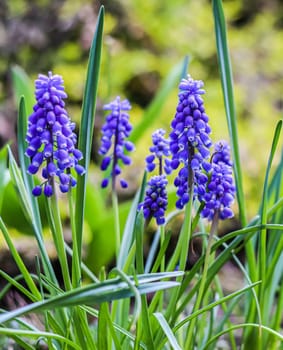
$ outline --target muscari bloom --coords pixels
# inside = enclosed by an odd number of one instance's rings
[[[147,184],[147,190],[146,190],[144,202],[139,205],[139,208],[143,207],[144,218],[149,221],[153,216],[155,218],[157,225],[161,225],[165,223],[165,212],[167,208],[167,204],[168,204],[166,187],[167,183],[166,175],[158,175],[151,177]]]
[[[177,188],[177,195],[179,198],[176,203],[177,208],[182,209],[190,199],[190,187],[194,185],[194,189],[199,184],[206,183],[207,179],[206,175],[202,173],[203,169],[207,170],[210,166],[208,160],[210,154],[209,150],[212,144],[210,137],[211,130],[208,124],[209,117],[206,115],[202,97],[205,92],[202,88],[204,82],[195,80],[188,75],[187,79],[182,79],[179,88],[179,100],[175,116],[171,124],[172,130],[170,134],[170,148],[172,155],[171,168],[176,169],[181,165],[180,169],[174,183]]]
[[[167,206],[167,193],[166,189],[167,181],[165,174],[163,174],[163,167],[166,174],[171,174],[171,161],[168,157],[171,153],[168,139],[164,137],[166,132],[162,129],[157,129],[152,135],[152,142],[153,144],[149,149],[151,153],[146,159],[146,170],[151,173],[157,166],[159,175],[151,177],[147,184],[144,202],[139,205],[139,208],[143,208],[144,217],[148,222],[153,217],[155,218],[157,225],[161,225],[165,223],[165,213]]]
[[[130,165],[132,159],[124,152],[127,151],[129,152],[134,150],[134,146],[133,143],[127,140],[131,132],[132,128],[131,124],[129,122],[129,116],[128,111],[132,108],[128,100],[121,101],[120,97],[116,97],[116,99],[110,103],[104,106],[104,110],[109,110],[110,112],[106,118],[106,121],[102,128],[102,134],[101,145],[98,153],[103,156],[101,167],[101,171],[106,171],[111,165],[111,173],[105,178],[104,178],[101,185],[103,188],[108,186],[110,178],[112,181],[112,185],[114,189],[116,177],[121,174],[121,168],[119,163],[123,163],[125,165]],[[126,188],[128,185],[124,179],[120,179],[121,187]]]
[[[59,181],[59,187],[62,193],[68,192],[69,188],[76,185],[76,181],[70,172],[73,167],[78,175],[84,175],[85,169],[78,163],[83,157],[82,153],[76,148],[77,138],[74,132],[75,126],[71,121],[65,108],[65,103],[63,100],[68,97],[64,90],[63,81],[62,77],[58,75],[53,75],[49,71],[48,76],[40,74],[35,82],[35,91],[36,103],[28,120],[28,125],[26,139],[28,145],[25,154],[32,160],[27,170],[29,174],[34,175],[42,168],[42,177],[46,180],[40,185],[35,187],[32,192],[34,196],[39,196],[42,192],[42,186],[45,196],[50,197],[53,193],[53,184],[55,176]]]
[[[164,166],[165,174],[170,174],[172,169],[171,168],[171,162],[168,157],[171,153],[170,148],[170,143],[169,139],[165,138],[165,134],[166,134],[165,130],[161,129],[157,129],[152,135],[152,141],[153,145],[149,149],[151,153],[150,155],[146,157],[146,171],[151,172],[156,168],[156,164],[159,169],[159,174],[162,174]]]
[[[215,153],[213,153],[211,160],[211,168],[209,172],[209,178],[206,189],[199,192],[199,200],[204,203],[204,207],[201,213],[202,217],[212,220],[217,213],[222,220],[233,217],[233,212],[230,208],[235,198],[235,187],[232,174],[232,163],[230,157],[230,148],[226,141],[221,141],[215,144]]]

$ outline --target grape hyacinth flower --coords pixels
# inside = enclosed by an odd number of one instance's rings
[[[235,187],[232,174],[232,162],[230,158],[230,148],[226,141],[221,141],[215,144],[215,152],[212,156],[211,163],[210,177],[207,186],[207,191],[198,197],[204,203],[204,207],[201,213],[202,217],[212,220],[217,213],[222,220],[233,217],[233,212],[230,208],[235,198]]]
[[[167,208],[168,201],[167,198],[167,194],[166,190],[167,180],[165,175],[158,175],[152,177],[148,182],[144,202],[139,204],[139,209],[143,207],[144,218],[148,221],[153,217],[155,218],[157,225],[163,225],[165,222],[165,212]]]
[[[70,171],[73,167],[78,175],[84,175],[85,169],[78,163],[83,157],[82,152],[76,149],[77,138],[74,132],[75,126],[71,121],[65,108],[65,103],[63,100],[67,98],[66,92],[64,91],[63,80],[60,75],[54,75],[50,71],[47,76],[40,73],[35,82],[35,93],[36,103],[33,108],[34,112],[29,116],[26,138],[28,145],[25,154],[31,159],[31,163],[28,168],[28,173],[32,175],[36,174],[42,166],[42,177],[46,180],[40,185],[35,187],[32,192],[34,196],[39,196],[42,192],[42,187],[44,187],[43,194],[48,197],[52,196],[54,189],[54,181],[55,175],[58,179],[61,192],[68,192],[69,188],[76,185],[76,181]]]
[[[129,116],[128,111],[132,108],[128,100],[121,101],[119,95],[114,101],[104,106],[104,110],[109,110],[110,114],[106,117],[106,121],[102,128],[102,134],[101,145],[98,153],[103,156],[101,167],[101,171],[106,171],[111,164],[111,171],[109,176],[103,179],[101,186],[104,188],[108,186],[110,178],[112,181],[112,188],[115,189],[115,182],[116,178],[121,172],[121,168],[118,162],[121,162],[125,165],[131,165],[131,158],[125,154],[125,150],[129,152],[134,150],[134,146],[133,143],[125,139],[130,135],[132,128],[131,124],[129,122]],[[120,184],[122,188],[126,188],[128,185],[124,179],[120,179]],[[112,150],[112,154],[108,155],[111,148]]]
[[[171,155],[170,146],[170,140],[164,137],[166,133],[164,129],[157,129],[152,135],[152,141],[153,145],[149,149],[151,153],[150,155],[146,157],[146,170],[151,173],[155,168],[157,164],[158,166],[160,176],[163,172],[163,165],[166,174],[170,174],[172,170],[171,167],[171,162],[168,157]],[[158,160],[156,165],[155,160]],[[163,163],[164,160],[164,165]]]
[[[209,117],[206,115],[202,97],[205,92],[202,88],[204,82],[195,80],[188,75],[187,79],[183,79],[179,85],[179,102],[177,107],[175,116],[171,124],[172,130],[170,134],[170,149],[172,154],[171,169],[176,169],[182,164],[174,183],[177,188],[177,195],[179,198],[176,203],[177,208],[182,209],[190,199],[190,194],[193,184],[198,185],[198,177],[194,176],[198,172],[209,167],[208,159],[210,155],[210,148],[212,144],[210,137],[211,130],[208,124]],[[205,182],[205,176],[199,175],[201,182]]]
[[[164,137],[166,132],[162,129],[157,129],[152,135],[152,141],[153,145],[149,149],[151,153],[150,155],[146,157],[146,170],[151,173],[158,165],[158,173],[159,175],[151,177],[147,184],[147,188],[144,202],[139,205],[139,208],[143,207],[144,218],[149,222],[152,217],[155,217],[157,225],[163,225],[165,222],[165,213],[167,206],[167,195],[166,186],[168,182],[165,175],[163,173],[163,166],[166,174],[170,174],[172,169],[171,168],[171,161],[167,157],[171,155],[170,148],[170,141]],[[154,162],[157,158],[157,164]]]

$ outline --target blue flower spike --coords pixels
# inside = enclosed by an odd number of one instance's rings
[[[101,145],[98,153],[103,156],[103,158],[100,166],[102,171],[106,171],[111,168],[110,174],[102,180],[101,187],[106,188],[112,179],[112,188],[115,189],[116,178],[121,174],[121,169],[120,164],[129,165],[131,164],[131,158],[126,153],[134,150],[134,144],[126,139],[131,135],[132,127],[129,121],[129,115],[128,111],[132,108],[128,100],[121,101],[119,95],[114,101],[104,106],[104,110],[110,111],[102,128],[102,132]],[[126,180],[120,178],[120,184],[122,188],[128,187]]]
[[[71,169],[74,169],[79,176],[85,174],[85,168],[78,163],[83,157],[82,153],[76,147],[77,137],[74,132],[75,126],[71,121],[65,108],[65,104],[64,99],[68,98],[64,89],[63,80],[60,75],[53,75],[50,71],[47,76],[42,74],[39,75],[35,82],[35,91],[36,103],[33,109],[33,113],[29,116],[26,140],[28,145],[25,152],[26,156],[30,158],[31,162],[27,170],[30,175],[35,175],[41,169],[41,174],[44,180],[42,184],[34,187],[32,192],[34,196],[40,196],[43,192],[45,196],[49,197],[53,195],[54,191],[54,178],[58,180],[60,191],[64,193],[69,191],[69,188],[76,185],[76,181],[72,174]]]
[[[208,161],[210,154],[210,148],[212,144],[210,137],[211,130],[208,124],[209,119],[205,112],[202,96],[205,92],[202,88],[204,84],[202,81],[194,80],[188,75],[187,79],[183,79],[179,85],[179,101],[176,109],[176,113],[171,125],[172,130],[170,134],[170,149],[172,154],[171,169],[176,169],[180,167],[177,177],[175,179],[174,184],[177,188],[177,196],[179,197],[176,203],[176,208],[183,209],[190,199],[190,190],[194,183],[197,186],[198,182],[197,172],[209,167]],[[204,178],[200,179],[203,183]]]
[[[168,182],[164,173],[163,175],[163,168],[166,174],[170,174],[172,170],[171,167],[171,161],[168,157],[171,155],[169,139],[165,138],[166,131],[162,129],[157,129],[152,135],[152,145],[149,149],[150,155],[146,157],[146,171],[151,172],[157,167],[159,175],[151,177],[147,184],[147,187],[144,202],[139,205],[139,208],[143,208],[144,217],[148,223],[153,216],[155,218],[157,225],[163,225],[165,222],[165,212],[168,204],[166,186]]]
[[[230,148],[227,142],[221,141],[215,144],[215,152],[212,156],[211,161],[210,177],[207,186],[207,191],[198,197],[205,204],[201,214],[205,218],[212,221],[217,212],[220,219],[224,220],[233,217],[233,212],[231,208],[235,198],[235,187],[232,172],[232,162],[230,156]]]
[[[166,190],[167,180],[165,175],[158,175],[152,177],[148,182],[144,202],[139,205],[139,208],[143,208],[144,218],[149,222],[152,217],[154,217],[156,221],[157,225],[163,225],[165,222],[165,214],[167,207],[168,203],[167,194]]]

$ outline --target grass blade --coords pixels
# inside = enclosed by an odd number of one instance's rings
[[[212,0],[215,25],[216,42],[217,46],[218,60],[221,77],[222,87],[224,99],[227,121],[231,142],[234,167],[235,180],[237,189],[237,196],[239,208],[240,218],[243,226],[245,226],[247,221],[246,214],[242,178],[242,174],[240,161],[238,137],[236,118],[233,89],[233,83],[232,72],[227,41],[225,19],[221,0]]]
[[[270,171],[279,139],[282,127],[282,120],[280,120],[277,125],[276,128],[269,157],[268,162],[264,183],[263,193],[262,198],[261,215],[261,224],[264,225],[267,223],[267,213],[268,191],[268,187],[269,177]],[[265,287],[266,265],[266,239],[267,231],[265,227],[261,232],[259,244],[259,266],[260,270],[259,276],[262,281],[262,285],[259,288],[263,291]],[[264,302],[264,300],[261,301]]]
[[[164,101],[166,100],[172,89],[176,87],[177,82],[187,74],[189,60],[187,56],[184,61],[175,66],[168,75],[165,80],[159,91],[147,110],[145,112],[141,119],[141,122],[134,128],[130,137],[130,140],[135,143],[139,141],[144,133],[160,115],[162,109],[164,105]]]
[[[9,248],[9,250],[18,268],[22,274],[24,279],[26,283],[33,295],[37,300],[41,300],[41,295],[38,290],[31,276],[22,259],[17,251],[16,247],[15,247],[7,229],[1,217],[0,218],[0,229]]]
[[[164,314],[158,313],[154,313],[153,315],[155,316],[164,332],[167,338],[174,350],[181,350],[181,348],[178,343],[171,329],[163,315]]]
[[[92,305],[97,303],[101,305],[101,303],[135,296],[128,283],[121,281],[118,277],[104,282],[92,284],[85,287],[78,288],[53,297],[48,300],[45,300],[31,304],[10,312],[0,315],[0,324],[11,320],[24,314],[32,312],[36,312],[58,308],[87,304]],[[142,275],[138,275],[137,278],[139,284],[136,287],[141,295],[155,292],[159,290],[175,287],[180,284],[173,281],[160,281],[160,279],[181,275],[177,273],[165,274],[159,273],[161,274],[151,274],[155,276]],[[134,283],[135,279],[131,278],[131,282]],[[153,280],[157,278],[157,282]]]
[[[22,330],[18,329],[16,330],[13,328],[0,328],[0,334],[9,335],[14,336],[14,335],[27,337],[28,338],[32,338],[36,339],[43,338],[48,338],[57,340],[59,342],[65,343],[69,345],[69,347],[75,349],[79,350],[82,348],[76,344],[72,341],[58,334],[54,333],[45,332],[37,330],[38,331]]]
[[[142,202],[144,195],[146,184],[146,173],[144,173],[144,174],[140,190],[137,193],[133,201],[127,220],[123,234],[120,250],[117,262],[117,267],[122,270],[128,257],[130,248],[134,240],[134,231],[135,223],[137,219],[137,212],[138,204]]]
[[[243,328],[255,328],[259,331],[260,329],[274,336],[282,343],[283,341],[283,335],[278,332],[277,332],[270,328],[262,325],[251,323],[244,323],[242,324],[238,324],[224,330],[220,332],[211,338],[209,340],[201,350],[203,350],[208,349],[208,348],[210,344],[215,342],[217,339],[225,334],[229,333],[232,331]]]
[[[13,89],[15,96],[15,104],[18,106],[23,96],[25,97],[26,105],[26,107],[28,115],[32,113],[33,109],[33,105],[35,104],[35,100],[33,92],[33,87],[31,82],[29,78],[25,72],[20,66],[14,65],[11,69],[12,75]]]
[[[5,188],[8,183],[10,179],[9,172],[7,166],[7,149],[6,147],[2,147],[4,148],[0,150],[0,175],[1,173],[0,180],[0,212],[1,214],[2,203],[3,205],[4,192]]]
[[[93,135],[94,121],[95,117],[94,113],[96,104],[96,98],[98,86],[99,75],[101,54],[104,17],[104,8],[102,5],[98,16],[96,29],[90,51],[87,73],[86,83],[83,101],[82,112],[82,117],[80,127],[79,142],[78,147],[84,155],[84,158],[81,163],[84,167],[86,171],[85,175],[78,177],[76,196],[76,206],[75,210],[76,216],[77,242],[79,258],[81,259],[81,253],[85,202],[87,176],[91,153],[91,148]]]

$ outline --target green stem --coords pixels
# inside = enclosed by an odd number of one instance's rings
[[[160,249],[162,248],[165,238],[165,226],[163,225],[161,225],[160,230]],[[165,270],[165,253],[162,257],[160,265],[160,272],[164,272]],[[159,301],[159,308],[161,312],[163,308],[163,291],[161,291],[161,293]]]
[[[273,320],[272,329],[278,332],[279,332],[281,323],[282,321],[283,300],[283,287],[281,283],[281,286],[278,298],[277,304],[277,308],[275,313],[273,317]],[[270,350],[276,350],[278,345],[278,342],[276,342],[276,338],[272,336],[270,346]]]
[[[205,256],[203,271],[201,278],[201,282],[199,288],[199,293],[198,291],[196,302],[195,301],[193,312],[199,309],[201,305],[203,297],[205,293],[206,278],[209,266],[210,254],[213,241],[213,237],[216,231],[218,222],[218,213],[216,213],[213,219],[211,226],[210,234],[209,234],[207,246]],[[188,327],[188,332],[186,340],[185,349],[193,349],[194,347],[194,340],[193,342],[195,323],[196,325],[197,318],[193,318],[190,323]]]
[[[70,290],[72,288],[69,270],[65,248],[64,237],[61,221],[58,203],[56,195],[54,193],[47,201],[47,205],[48,215],[51,220],[51,229],[59,260],[62,272],[63,278],[64,283],[66,290]],[[55,191],[54,185],[53,190]]]
[[[120,242],[121,240],[120,235],[120,231],[119,212],[118,199],[116,191],[113,188],[112,190],[112,204],[114,217],[114,221],[115,239],[115,247],[116,261],[118,261],[119,252],[120,248]]]
[[[216,275],[214,280],[216,288],[217,291],[219,295],[219,299],[225,298],[224,297],[224,295],[219,277],[220,276]],[[230,332],[229,334],[231,350],[237,350],[237,346],[235,336],[233,332]],[[226,302],[222,302],[221,304],[225,317],[228,310],[228,308]],[[233,325],[228,316],[226,322],[229,329],[232,325]]]
[[[0,218],[0,228],[3,234],[5,240],[9,248],[10,253],[11,253],[18,268],[22,274],[29,288],[36,300],[40,300],[43,298],[42,297],[31,276],[18,252],[15,247],[11,239],[8,231],[3,221],[1,215]]]
[[[191,238],[192,228],[192,213],[193,193],[194,189],[193,182],[193,177],[194,175],[192,170],[189,166],[189,173],[188,180],[190,192],[189,195],[190,199],[185,208],[184,220],[179,237],[176,248],[172,257],[167,266],[166,271],[171,271],[175,269],[179,260],[179,270],[184,271],[186,266],[189,244]],[[180,286],[176,287],[173,292],[165,314],[165,318],[172,321],[175,317],[176,308],[179,297],[182,284],[183,280],[183,277],[179,277],[176,281],[180,282]],[[156,302],[156,298],[159,298],[160,292],[154,296],[150,306],[150,311],[153,312]],[[155,344],[159,344],[162,339],[162,334],[160,331],[155,338]]]
[[[72,284],[73,288],[75,288],[79,286],[81,281],[81,266],[79,257],[78,244],[76,229],[75,218],[74,208],[73,201],[72,190],[70,187],[68,194],[69,213],[70,217],[72,236],[72,241],[73,245],[72,248],[73,252],[72,257]]]

